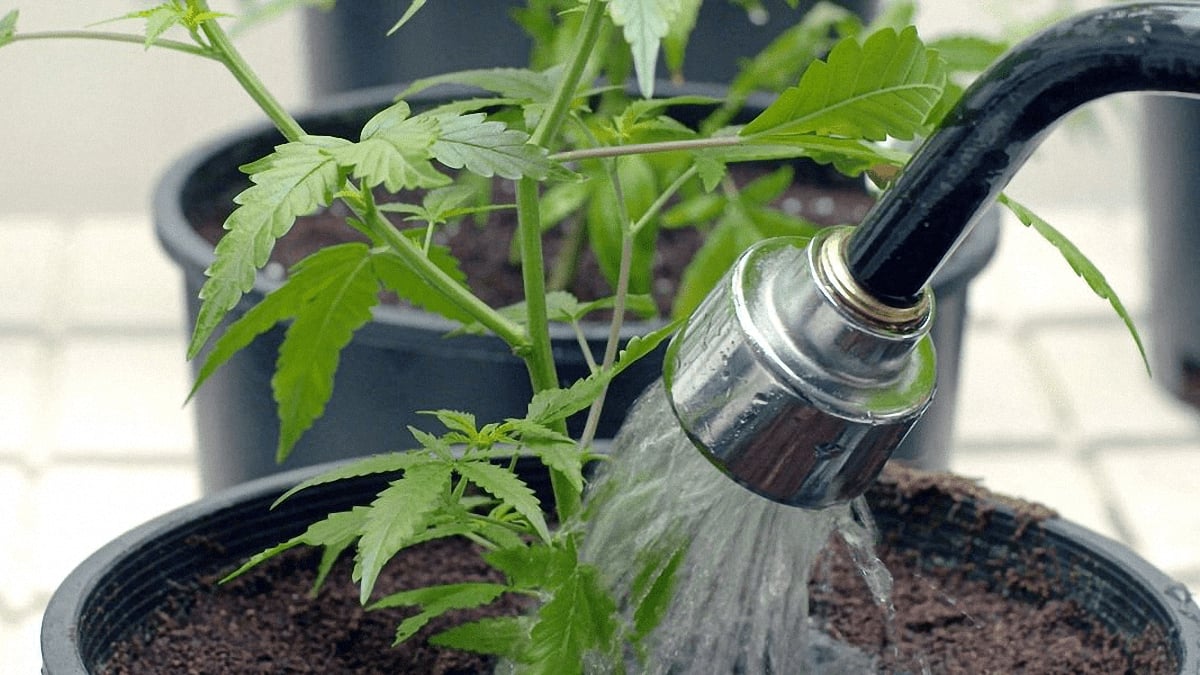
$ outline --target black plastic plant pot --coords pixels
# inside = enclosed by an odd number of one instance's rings
[[[397,35],[388,37],[385,32],[406,12],[411,0],[364,0],[338,3],[330,10],[306,9],[305,22],[309,78],[314,93],[324,95],[416,79],[457,70],[527,66],[532,44],[528,36],[512,19],[512,12],[528,3],[512,1],[442,0],[425,5]],[[803,0],[793,9],[783,0],[767,0],[761,4],[765,11],[750,16],[736,1],[718,0],[703,3],[688,45],[684,66],[685,79],[701,82],[730,82],[736,74],[740,59],[756,54],[812,7],[816,2]],[[877,0],[842,0],[836,3],[863,17],[874,16]],[[660,65],[660,76],[666,76],[666,69]],[[459,48],[447,48],[448,43],[457,44]]]
[[[190,403],[196,413],[198,454],[203,488],[207,492],[290,468],[407,448],[411,443],[408,425],[428,429],[432,421],[419,410],[454,409],[473,413],[483,422],[523,416],[532,391],[525,366],[501,340],[488,336],[445,337],[456,325],[427,312],[387,305],[376,308],[373,320],[361,329],[342,353],[332,396],[325,411],[282,465],[260,449],[276,447],[278,424],[270,383],[284,331],[280,327],[261,336],[212,375]],[[171,166],[155,190],[153,207],[156,232],[163,247],[182,270],[189,322],[198,314],[198,294],[213,256],[213,246],[197,232],[197,224],[228,204],[249,182],[237,167],[268,154],[282,139],[265,124],[229,135],[189,153]],[[933,281],[938,305],[933,337],[938,352],[939,390],[937,401],[894,455],[922,468],[944,468],[948,466],[968,284],[992,257],[998,240],[999,217],[993,210],[974,230]],[[340,96],[300,119],[309,133],[356,137],[364,121],[391,102],[396,88],[387,86]],[[664,347],[627,369],[612,385],[598,431],[600,439],[614,436],[633,400],[660,375]],[[572,328],[555,324],[551,337],[563,386],[589,373]],[[231,317],[237,318],[280,282],[262,273]],[[594,354],[602,354],[609,329],[606,323],[585,324],[585,334]],[[692,85],[680,90],[662,82],[663,95],[685,92],[720,96],[721,87]],[[622,339],[654,330],[661,322],[629,321]],[[409,99],[415,107],[445,100],[445,93]],[[860,182],[845,182],[842,189],[863,190]]]
[[[1156,382],[1184,401],[1200,409],[1200,264],[1200,177],[1200,102],[1190,98],[1154,96],[1145,99],[1144,139],[1145,150],[1141,155],[1149,235],[1147,244],[1150,312],[1150,355]]]
[[[311,467],[242,484],[160,517],[117,538],[78,566],[56,590],[43,617],[41,640],[45,675],[84,675],[96,672],[109,656],[115,642],[140,630],[171,601],[178,607],[180,591],[199,574],[229,571],[250,555],[298,533],[326,513],[359,504],[382,489],[388,477],[372,476],[313,487],[272,510],[267,507],[284,491],[315,471]],[[1001,580],[1034,573],[1044,580],[1037,601],[1072,600],[1099,619],[1114,634],[1131,640],[1156,627],[1184,673],[1200,672],[1200,609],[1180,585],[1121,545],[1071,523],[1056,518],[1032,523],[1007,504],[933,489],[913,493],[900,491],[886,477],[868,493],[883,539],[890,546],[913,550],[928,564],[967,566],[983,579],[999,580],[995,591],[1020,603],[1024,591]],[[522,473],[539,488],[546,486],[545,474],[525,464]]]

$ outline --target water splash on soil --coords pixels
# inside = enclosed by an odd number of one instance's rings
[[[677,573],[674,598],[660,627],[649,637],[646,656],[629,655],[634,672],[669,674],[696,673],[862,673],[874,670],[872,657],[821,634],[809,625],[808,588],[811,569],[832,533],[842,532],[881,607],[890,607],[891,576],[873,552],[875,533],[864,503],[813,511],[780,505],[755,495],[721,473],[700,454],[679,429],[661,385],[652,388],[634,408],[613,447],[613,461],[607,462],[593,487],[584,556],[601,569],[623,608],[637,608],[646,588],[644,572],[647,565],[665,565],[678,550],[686,551]]]

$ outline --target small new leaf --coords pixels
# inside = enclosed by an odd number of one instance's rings
[[[551,537],[544,518],[540,503],[535,494],[524,482],[508,469],[486,462],[467,461],[458,463],[455,468],[460,475],[511,507],[527,519],[542,540],[548,542]]]
[[[13,41],[16,33],[16,24],[19,14],[18,10],[14,9],[5,14],[0,20],[0,47],[1,47]]]
[[[451,469],[448,464],[439,462],[424,464],[410,468],[401,479],[393,482],[372,502],[361,531],[357,554],[360,573],[360,602],[367,604],[383,566],[400,550],[411,543],[415,536],[430,524],[430,517],[442,502],[450,485]]]
[[[1108,301],[1114,310],[1121,319],[1135,342],[1149,375],[1151,368],[1141,337],[1131,316],[1100,270],[1064,235],[1026,207],[1002,193],[998,198],[999,202],[1007,207],[1025,225],[1031,227],[1051,244],[1056,247],[1075,273],[1086,281],[1093,292],[1099,297]]]
[[[296,218],[328,205],[344,180],[344,174],[328,150],[348,143],[342,139],[310,136],[298,141],[278,146],[272,154],[242,168],[251,173],[252,186],[235,197],[234,202],[240,205],[225,222],[226,233],[214,248],[215,259],[206,272],[209,277],[199,293],[202,303],[189,348],[189,358],[195,357],[228,311],[237,305],[243,294],[253,286],[256,271],[267,263],[276,240],[290,230]]]
[[[499,176],[510,179],[526,177],[540,179],[548,177],[557,166],[548,158],[545,150],[529,143],[529,137],[525,132],[509,128],[500,121],[486,121],[486,115],[481,112],[458,116],[443,116],[437,120],[441,131],[431,147],[436,160],[454,169],[465,169],[483,177]]]

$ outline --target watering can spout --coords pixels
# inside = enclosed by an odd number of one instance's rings
[[[747,251],[672,342],[663,374],[669,398],[684,432],[719,469],[751,490],[778,502],[818,509],[850,500],[865,491],[932,399],[936,378],[929,332],[935,306],[927,285],[937,270],[1058,120],[1083,103],[1117,92],[1148,91],[1200,94],[1200,4],[1149,3],[1096,10],[1059,22],[1013,49],[976,80],[857,229],[828,230],[806,244],[784,239],[767,241]]]

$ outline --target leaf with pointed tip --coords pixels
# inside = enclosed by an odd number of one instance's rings
[[[368,511],[367,507],[359,506],[347,511],[333,513],[310,525],[303,533],[252,556],[241,566],[221,579],[221,583],[225,583],[243,574],[259,564],[286,551],[301,545],[321,547],[340,553],[350,546],[358,536]]]
[[[370,504],[369,511],[361,529],[357,555],[361,602],[367,605],[381,569],[396,553],[412,542],[413,538],[430,524],[430,518],[444,499],[450,485],[451,469],[449,464],[439,462],[423,464],[410,468],[401,479],[393,482]]]
[[[611,19],[615,25],[622,28],[624,37],[631,49],[640,92],[644,99],[653,97],[659,47],[661,42],[670,32],[672,24],[682,9],[680,0],[608,0],[608,11]]]
[[[446,116],[438,118],[440,132],[431,149],[437,160],[454,169],[466,169],[480,176],[489,177],[496,175],[511,179],[526,177],[540,179],[548,177],[556,165],[549,159],[545,150],[529,143],[529,136],[525,132],[510,128],[500,121],[488,121],[482,112],[458,116]]]
[[[531,630],[527,659],[522,672],[550,675],[564,675],[581,672],[585,654],[592,651],[610,654],[614,648],[614,640],[617,632],[616,605],[606,591],[595,568],[577,563],[573,570],[555,585],[551,599],[539,608],[536,622]]]
[[[640,569],[632,585],[631,594],[635,601],[634,622],[634,639],[639,640],[646,638],[662,621],[674,598],[674,589],[679,568],[689,549],[688,543],[680,543],[672,550],[668,547],[659,548],[653,551],[646,551],[644,559],[639,561]]]
[[[424,587],[398,592],[381,599],[370,606],[371,610],[399,607],[420,607],[418,613],[403,620],[397,629],[394,644],[399,644],[416,633],[433,619],[452,610],[471,609],[489,604],[509,589],[503,584],[481,582],[465,582],[461,583]]]
[[[531,101],[549,101],[553,96],[555,84],[547,71],[540,72],[526,69],[506,68],[494,68],[459,71],[416,80],[397,96],[403,98],[434,86],[450,84],[477,88],[491,92],[508,99]]]
[[[511,507],[518,513],[525,517],[543,541],[549,541],[550,536],[539,501],[533,491],[518,477],[511,470],[483,461],[464,461],[456,465],[456,471],[468,480]]]
[[[440,461],[423,452],[414,451],[412,452],[395,452],[376,455],[343,466],[339,466],[301,482],[276,499],[271,508],[274,508],[297,493],[310,488],[343,480],[371,475],[399,472],[420,464]]]
[[[252,186],[235,197],[234,202],[240,205],[227,219],[224,226],[227,231],[214,248],[215,259],[206,272],[208,277],[199,294],[202,302],[189,348],[189,358],[195,357],[224,317],[254,284],[256,271],[266,264],[276,240],[290,230],[296,218],[328,205],[343,183],[344,174],[329,151],[349,143],[341,138],[307,136],[301,140],[278,146],[272,154],[242,168],[251,172]]]
[[[676,321],[646,335],[631,338],[619,355],[612,368],[599,371],[577,381],[567,388],[557,388],[544,390],[535,394],[527,408],[526,419],[536,424],[548,425],[568,417],[590,406],[611,380],[639,359],[650,353],[664,340],[670,337],[678,328],[681,322]]]
[[[294,308],[294,320],[288,328],[281,346],[272,385],[281,426],[276,460],[284,461],[301,435],[322,413],[331,395],[340,353],[358,328],[370,321],[372,308],[378,303],[379,284],[373,272],[371,251],[365,244],[351,243],[321,249],[297,265],[295,275],[302,275],[311,286],[303,304]]]
[[[515,616],[491,617],[458,625],[430,637],[429,644],[483,654],[495,655],[502,658],[515,659],[523,652],[528,643],[531,620],[527,617]]]
[[[777,100],[741,130],[741,135],[759,141],[781,137],[809,134],[882,141],[890,137],[907,140],[924,131],[926,119],[941,97],[946,81],[945,65],[935,51],[926,49],[910,26],[899,33],[891,29],[876,31],[861,45],[852,37],[837,42],[826,61],[815,61],[807,68],[798,85],[783,92]]]
[[[1071,242],[1060,232],[1025,206],[1003,194],[998,197],[998,201],[1008,207],[1023,224],[1032,228],[1058,250],[1076,274],[1085,280],[1093,292],[1099,297],[1108,301],[1114,310],[1121,319],[1135,342],[1148,374],[1152,370],[1139,332],[1131,316],[1100,270]]]
[[[408,8],[399,20],[387,31],[386,35],[391,36],[402,27],[426,4],[427,0],[412,0]]]
[[[416,306],[456,322],[467,323],[475,321],[473,316],[424,280],[420,273],[409,266],[401,256],[390,250],[376,255],[373,259],[374,271],[380,281],[390,290]],[[427,254],[428,259],[450,277],[461,284],[465,284],[465,276],[459,268],[457,259],[452,256],[447,248],[440,246],[431,246]],[[420,232],[412,232],[409,236],[419,236]]]
[[[16,25],[19,15],[18,10],[9,10],[3,17],[0,17],[0,47],[12,42],[16,33]]]
[[[359,142],[335,149],[334,154],[339,164],[350,169],[354,177],[360,179],[368,187],[374,187],[382,183],[389,191],[394,192],[404,189],[431,188],[449,184],[451,179],[435,169],[430,161],[432,145],[439,132],[436,119],[426,116],[410,116],[411,110],[406,102],[400,101],[379,112],[364,125]]]

